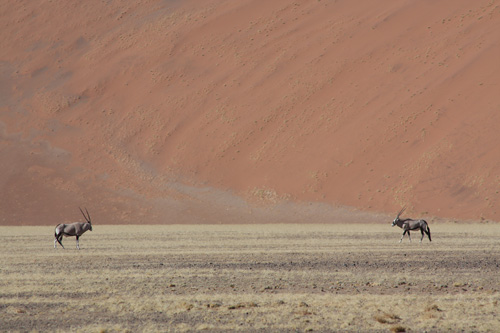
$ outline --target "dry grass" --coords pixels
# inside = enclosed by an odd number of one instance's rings
[[[391,324],[398,323],[401,319],[398,315],[386,313],[384,312],[385,313],[378,314],[374,317],[379,323],[386,324]]]
[[[291,225],[191,226],[97,226],[80,239],[81,251],[76,251],[74,238],[64,239],[66,250],[52,248],[52,227],[0,227],[0,303],[1,330],[81,331],[96,332],[131,331],[263,330],[284,331],[333,330],[356,331],[496,331],[500,329],[497,309],[500,298],[498,279],[500,226],[491,224],[471,225],[442,224],[432,226],[433,242],[397,244],[401,232],[384,225]]]

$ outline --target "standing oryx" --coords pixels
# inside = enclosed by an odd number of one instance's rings
[[[422,236],[420,242],[422,242],[425,232],[428,236],[430,242],[431,240],[431,236],[430,229],[426,221],[422,219],[419,220],[407,219],[400,220],[400,216],[407,207],[403,207],[397,215],[392,224],[392,226],[398,226],[404,230],[403,234],[399,242],[401,243],[405,234],[408,233],[409,239],[411,243],[410,230],[415,230],[420,229]]]
[[[55,233],[54,248],[56,248],[57,242],[64,248],[62,241],[63,236],[76,236],[76,245],[77,249],[80,249],[79,244],[79,237],[88,230],[92,231],[92,227],[91,220],[88,210],[85,208],[87,215],[79,208],[87,222],[76,222],[68,224],[61,224],[57,225],[55,229]]]

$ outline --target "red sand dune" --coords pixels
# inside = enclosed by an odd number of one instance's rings
[[[385,1],[313,0],[292,2],[259,0],[97,1],[5,1],[0,4],[0,196],[0,224],[54,224],[62,220],[81,219],[77,206],[87,206],[97,223],[335,222],[334,212],[351,212],[338,207],[355,207],[360,211],[394,213],[405,204],[413,216],[500,220],[500,93],[500,0]],[[354,220],[367,222],[360,212]]]

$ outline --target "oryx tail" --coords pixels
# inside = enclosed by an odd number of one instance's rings
[[[64,249],[64,247],[61,241],[63,236],[63,234],[61,232],[60,228],[57,228],[62,225],[60,224],[56,226],[55,232],[54,237],[55,235],[55,241],[57,241]],[[54,247],[56,247],[56,243],[55,242]]]

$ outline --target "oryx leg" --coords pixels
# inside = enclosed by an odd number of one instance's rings
[[[76,239],[76,248],[79,250],[80,249],[79,244],[79,237],[77,234]]]
[[[404,236],[407,232],[407,230],[404,230],[404,231],[400,239],[399,243],[401,243],[404,237]]]
[[[421,243],[424,237],[425,233],[424,234],[424,229],[422,228],[420,228],[421,234],[421,238],[420,243]]]
[[[411,244],[411,239],[410,232],[408,229],[407,233],[408,232],[409,241]]]

